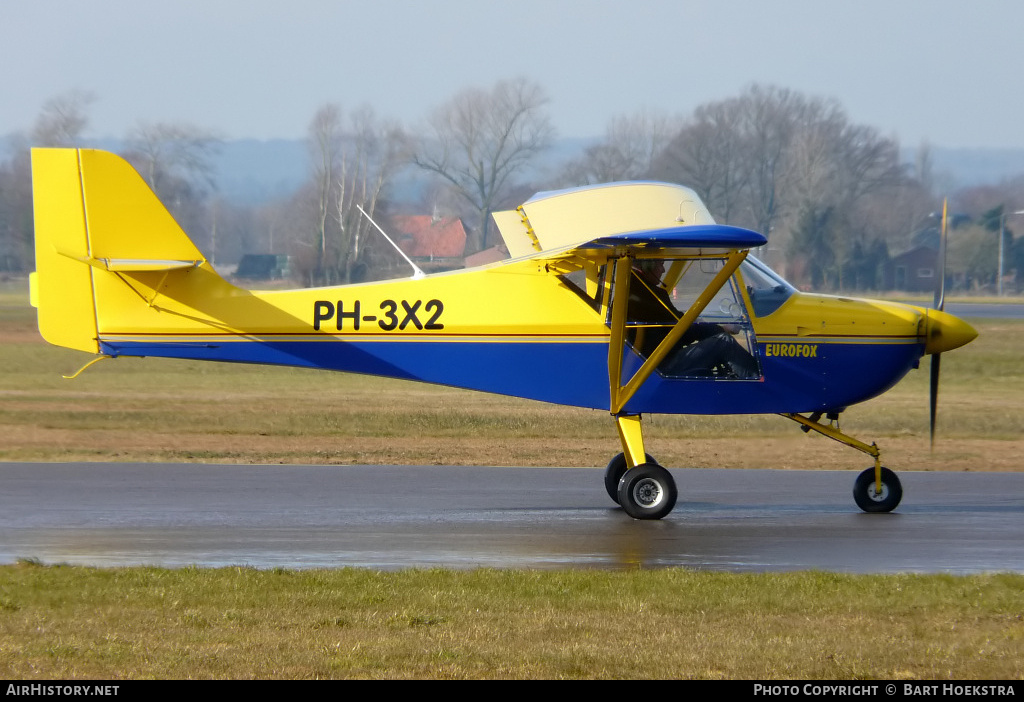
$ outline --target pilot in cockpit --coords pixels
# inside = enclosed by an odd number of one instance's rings
[[[728,377],[742,379],[757,379],[760,375],[756,360],[733,336],[741,331],[738,325],[695,321],[657,368],[665,376]],[[664,261],[656,259],[642,259],[634,262],[627,314],[627,324],[632,327],[629,339],[636,350],[646,357],[650,355],[682,315],[675,307],[667,290],[661,285],[665,272]]]

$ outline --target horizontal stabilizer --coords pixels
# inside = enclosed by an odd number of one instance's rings
[[[199,267],[205,261],[201,260],[160,260],[138,259],[120,259],[81,257],[59,252],[68,257],[103,270],[114,272],[155,272],[187,269]]]

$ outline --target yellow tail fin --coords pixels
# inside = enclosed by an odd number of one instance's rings
[[[38,307],[39,332],[49,343],[98,354],[99,327],[97,276],[130,275],[195,268],[205,263],[205,258],[134,169],[123,159],[107,152],[79,149],[33,149],[32,160],[36,258],[36,270],[31,281],[33,303]]]

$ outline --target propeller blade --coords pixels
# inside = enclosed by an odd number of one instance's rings
[[[937,412],[937,402],[938,396],[941,354],[936,353],[931,356],[930,377],[930,443],[932,450],[934,448]]]
[[[941,224],[939,252],[938,257],[938,279],[934,297],[933,307],[940,311],[944,311],[944,291],[946,260],[947,236],[947,200],[944,199]]]
[[[944,311],[944,294],[946,259],[948,201],[944,198],[942,214],[938,268],[938,279],[934,297],[934,308],[940,311]],[[940,353],[934,353],[931,358],[929,403],[930,415],[930,448],[934,451],[940,369]]]

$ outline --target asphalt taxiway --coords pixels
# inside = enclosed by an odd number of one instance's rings
[[[0,463],[0,564],[30,557],[45,562],[96,566],[153,565],[170,567],[243,565],[260,568],[332,568],[348,566],[387,569],[418,567],[579,568],[625,569],[681,566],[707,570],[749,572],[813,569],[857,573],[923,572],[932,573],[1024,572],[1024,473],[901,473],[905,499],[893,514],[863,514],[852,501],[853,472],[701,469],[672,470],[681,491],[676,509],[662,521],[633,521],[609,500],[603,489],[601,469],[413,466],[264,466],[104,463],[50,464]]]

